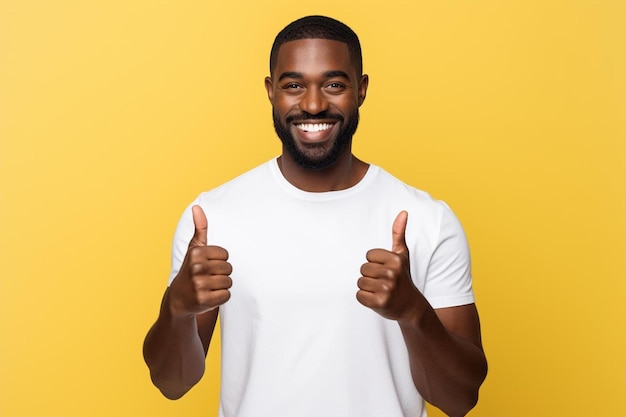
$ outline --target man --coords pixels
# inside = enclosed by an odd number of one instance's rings
[[[362,73],[361,49],[356,34],[341,22],[321,16],[309,16],[291,23],[278,34],[270,55],[270,76],[264,81],[272,107],[275,129],[283,145],[282,155],[211,191],[201,194],[182,215],[174,239],[172,272],[159,317],[145,339],[144,354],[153,382],[167,398],[178,399],[202,378],[205,368],[205,358],[219,312],[222,336],[222,380],[219,416],[227,417],[426,416],[423,398],[452,416],[463,416],[475,405],[487,368],[481,342],[479,321],[472,291],[469,254],[462,228],[448,207],[425,193],[403,184],[380,168],[361,161],[350,152],[369,78]]]

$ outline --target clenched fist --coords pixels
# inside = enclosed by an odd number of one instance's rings
[[[172,283],[169,290],[170,310],[173,315],[198,314],[214,309],[229,300],[230,294],[232,266],[228,262],[228,253],[225,249],[218,246],[207,246],[207,228],[208,223],[205,214],[200,206],[194,205],[192,209],[193,219],[195,230],[186,255],[178,274]]]

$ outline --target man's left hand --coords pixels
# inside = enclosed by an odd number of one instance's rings
[[[409,252],[405,239],[408,214],[405,210],[397,215],[392,227],[392,247],[391,251],[383,249],[373,249],[368,251],[366,255],[367,263],[362,265],[360,271],[362,275],[357,282],[359,289],[357,293],[357,300],[365,306],[370,308],[387,319],[401,321],[409,321],[416,314],[416,310],[419,305],[419,299],[423,297],[413,283],[410,272]]]

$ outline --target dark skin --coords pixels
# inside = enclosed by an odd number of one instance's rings
[[[207,219],[199,205],[192,208],[195,231],[179,273],[164,294],[158,319],[147,334],[144,344],[144,358],[149,367],[153,382],[168,399],[179,399],[200,380],[205,370],[205,359],[215,326],[218,314],[218,306],[228,301],[230,294],[232,266],[227,262],[228,254],[225,249],[217,246],[207,246]]]
[[[355,278],[358,289],[356,296],[358,302],[399,325],[407,347],[414,384],[425,400],[441,409],[450,416],[463,416],[476,404],[479,388],[486,376],[487,366],[482,347],[478,314],[474,304],[434,310],[413,283],[409,266],[409,253],[405,240],[405,232],[409,214],[402,210],[391,228],[393,243],[391,250],[377,248],[366,252],[366,262],[361,267],[361,278]],[[194,206],[193,213],[195,232],[179,273],[164,295],[159,317],[147,335],[144,346],[144,357],[150,369],[153,382],[169,399],[179,398],[198,382],[204,373],[205,359],[217,319],[219,306],[230,299],[229,289],[233,284],[229,276],[232,270],[226,249],[207,245],[207,220],[200,207]],[[334,119],[285,121],[291,115],[304,113],[314,115],[326,111],[341,115],[345,122],[365,100],[369,78],[358,73],[350,59],[346,43],[321,39],[304,39],[285,43],[280,47],[276,67],[265,82],[269,100],[284,126],[290,131],[298,148],[311,157],[324,157],[336,138],[342,123]],[[306,191],[319,192],[346,189],[358,183],[366,173],[368,165],[354,157],[348,145],[331,167],[317,170],[303,169],[284,148],[278,163],[285,178],[295,186]],[[312,129],[310,125],[318,125],[320,129]]]
[[[414,285],[409,270],[409,251],[405,241],[405,235],[408,213],[402,210],[392,225],[392,247],[390,251],[383,249],[371,249],[366,256],[367,262],[360,267],[362,276],[358,281],[357,299],[361,304],[372,309],[385,318],[397,321],[402,332],[407,347],[414,384],[424,399],[442,410],[449,416],[464,416],[478,401],[478,390],[486,375],[487,365],[481,342],[479,319],[475,304],[434,310]]]
[[[280,48],[274,76],[265,78],[265,85],[270,102],[284,125],[287,117],[305,113],[316,115],[326,111],[341,115],[346,123],[356,109],[361,106],[365,99],[369,80],[367,75],[358,75],[350,59],[346,44],[337,41],[317,39],[304,39],[285,43]],[[320,192],[339,190],[351,187],[358,183],[366,173],[368,165],[353,156],[349,145],[341,154],[337,162],[327,169],[317,170],[303,169],[284,148],[279,164],[284,177],[295,186],[305,191]],[[299,148],[310,154],[324,154],[331,146],[341,126],[332,119],[326,120],[300,120],[287,126],[291,132]],[[332,128],[322,132],[306,133],[297,128],[296,124],[325,123],[333,124]]]

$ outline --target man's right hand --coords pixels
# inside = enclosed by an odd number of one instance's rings
[[[230,297],[229,288],[233,285],[230,276],[233,267],[227,262],[228,253],[224,248],[217,246],[207,246],[207,230],[208,224],[205,214],[200,206],[194,205],[192,210],[195,232],[189,244],[188,250],[180,270],[170,287],[169,292],[170,311],[174,316],[198,314],[212,310],[228,301]]]

